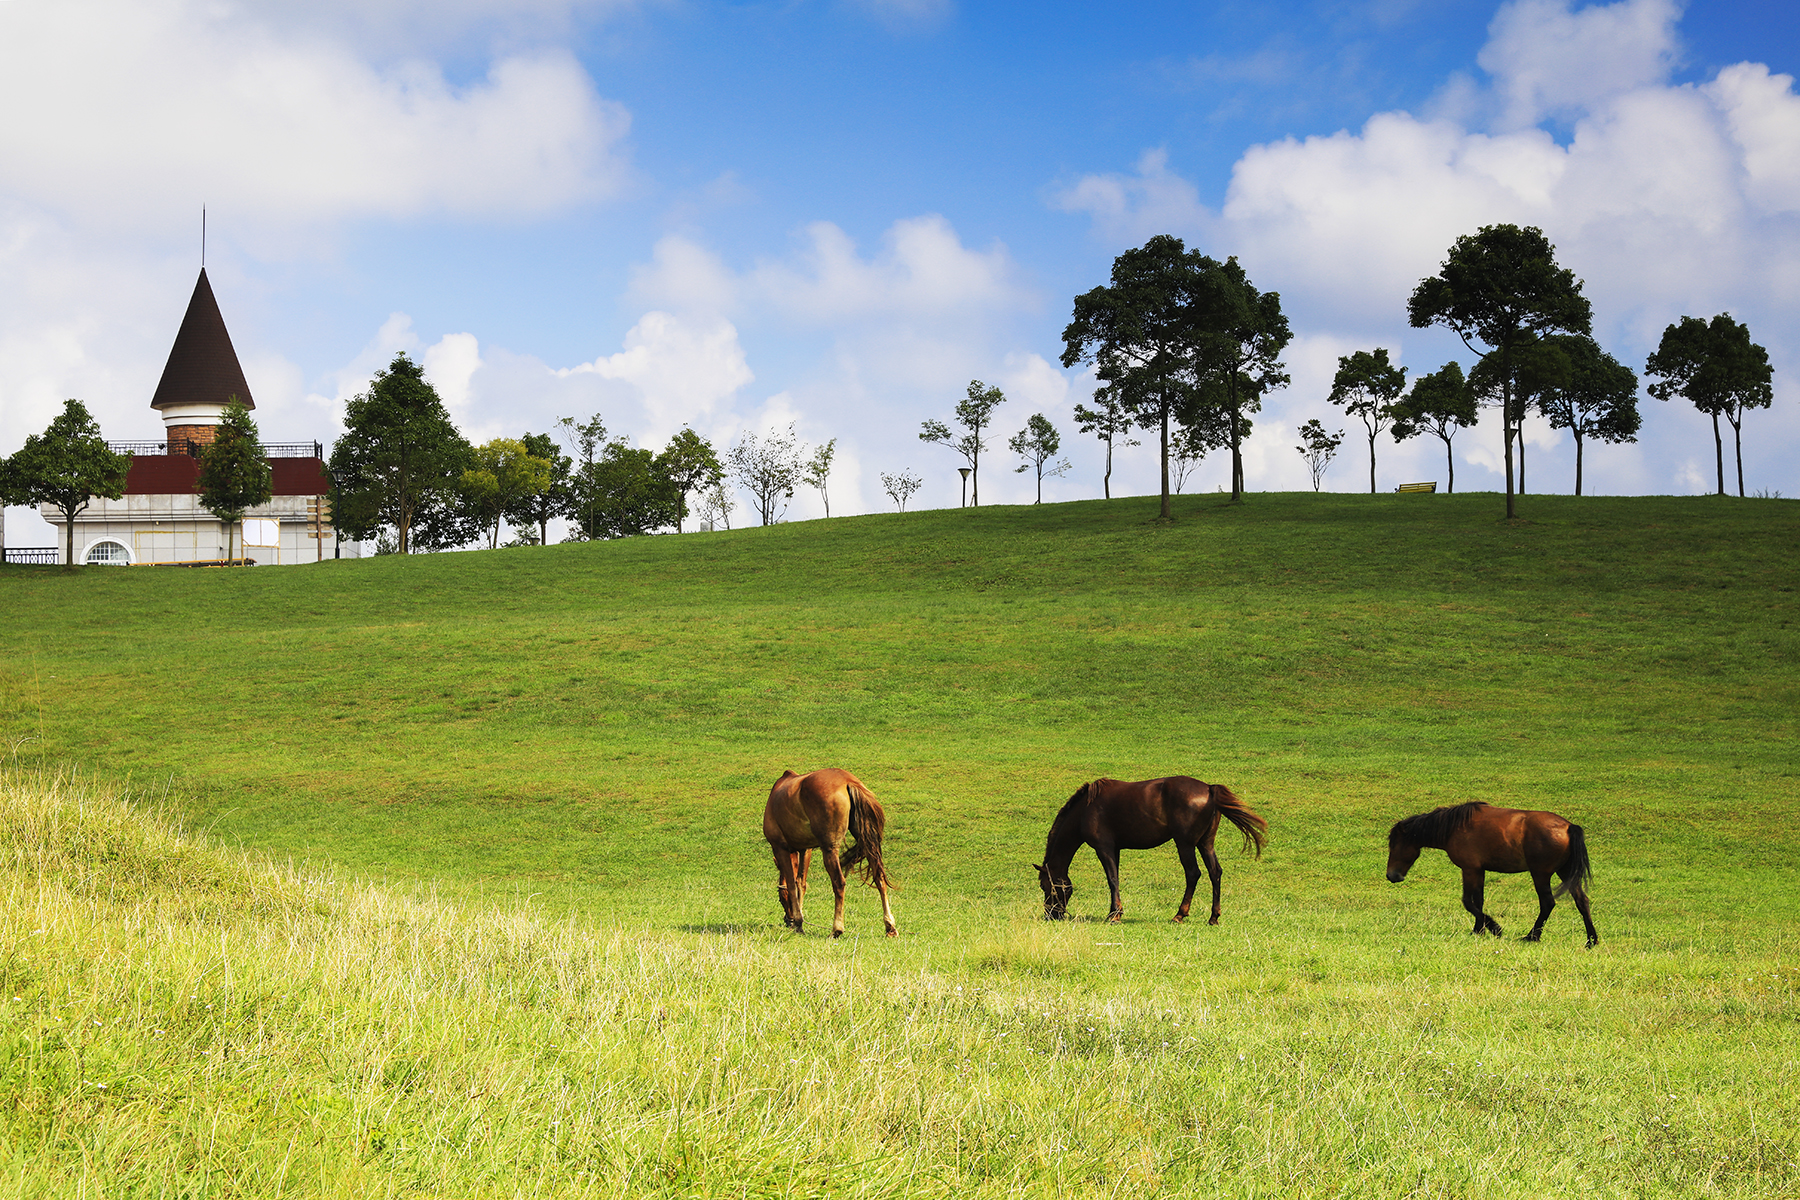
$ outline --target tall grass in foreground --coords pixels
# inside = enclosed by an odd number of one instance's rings
[[[1800,985],[1790,936],[1711,949],[1701,938],[1636,937],[1616,918],[1600,951],[1586,954],[1566,922],[1540,947],[1445,934],[1442,919],[1328,933],[1272,915],[1276,929],[1014,923],[970,927],[961,941],[792,938],[766,912],[752,924],[673,932],[542,918],[528,900],[486,907],[393,891],[252,857],[184,835],[123,792],[68,773],[12,768],[0,779],[0,1188],[10,1195],[125,1196],[880,1196],[1224,1194],[1321,1196],[1784,1195],[1798,1190],[1795,1077]]]

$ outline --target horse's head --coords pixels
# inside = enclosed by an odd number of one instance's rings
[[[1046,866],[1038,864],[1036,868],[1045,900],[1045,919],[1060,920],[1065,918],[1067,907],[1072,897],[1074,889],[1072,883],[1066,876],[1060,881],[1054,878]]]
[[[1386,872],[1386,878],[1391,883],[1399,883],[1403,881],[1419,856],[1421,848],[1418,844],[1390,834],[1390,850]]]

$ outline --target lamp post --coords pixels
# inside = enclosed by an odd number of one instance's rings
[[[967,507],[967,486],[969,477],[971,473],[971,467],[958,468],[962,481],[962,502],[961,507]]]

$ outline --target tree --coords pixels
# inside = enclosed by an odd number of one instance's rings
[[[1638,380],[1634,372],[1604,351],[1590,336],[1554,335],[1543,340],[1538,353],[1550,364],[1536,396],[1537,405],[1554,428],[1569,428],[1576,447],[1575,496],[1583,495],[1583,445],[1588,438],[1609,443],[1635,442],[1642,419],[1637,407]]]
[[[232,541],[232,527],[242,521],[246,510],[269,501],[272,493],[272,467],[262,455],[257,427],[246,406],[233,395],[228,401],[212,442],[203,447],[199,456],[199,471],[196,485],[201,505],[216,516],[225,527],[228,539],[227,562],[236,562],[235,546]]]
[[[1302,444],[1296,448],[1308,464],[1315,492],[1320,491],[1325,472],[1338,450],[1344,437],[1344,431],[1340,430],[1335,434],[1328,433],[1317,418],[1308,421],[1299,431]]]
[[[730,514],[734,507],[734,503],[724,487],[724,481],[721,479],[700,492],[699,506],[697,512],[699,519],[711,528],[722,522],[728,532],[730,528]]]
[[[599,501],[596,476],[599,459],[606,442],[607,432],[600,414],[595,414],[583,423],[571,417],[558,418],[558,431],[575,456],[568,485],[565,506],[559,511],[571,520],[572,530],[568,540],[588,540],[586,530],[598,528],[600,520],[597,508]]]
[[[1477,398],[1459,363],[1451,361],[1437,372],[1416,378],[1411,393],[1395,405],[1391,435],[1398,443],[1421,433],[1428,433],[1441,439],[1446,446],[1448,492],[1454,492],[1453,438],[1457,429],[1473,426],[1478,419]]]
[[[1176,414],[1176,426],[1170,442],[1170,474],[1174,493],[1180,494],[1191,471],[1211,452],[1230,446],[1233,429],[1229,404],[1223,395],[1223,380],[1208,377],[1201,387],[1190,392],[1186,401]],[[1239,416],[1239,433],[1248,437],[1249,418]]]
[[[1043,477],[1060,477],[1070,469],[1071,464],[1066,460],[1054,465],[1048,465],[1060,449],[1060,435],[1051,422],[1040,413],[1033,413],[1028,418],[1026,427],[1008,441],[1008,446],[1025,461],[1014,470],[1019,473],[1035,469],[1036,487],[1036,503],[1041,504],[1041,486]]]
[[[987,446],[981,432],[990,424],[993,410],[1006,399],[998,387],[989,387],[978,380],[972,380],[967,390],[966,399],[958,403],[955,412],[956,421],[967,431],[959,438],[954,437],[951,430],[941,422],[932,419],[922,422],[921,441],[948,446],[963,456],[969,465],[973,482],[973,506],[979,506],[979,454]]]
[[[825,507],[825,515],[829,519],[829,499],[827,491],[827,485],[835,450],[835,438],[815,448],[813,455],[805,467],[804,482],[820,491]]]
[[[473,465],[461,473],[460,486],[467,503],[489,536],[489,549],[497,548],[501,520],[510,512],[518,511],[532,500],[547,492],[551,484],[553,465],[551,460],[532,453],[522,440],[501,437],[473,449]]]
[[[681,497],[676,523],[677,532],[682,532],[682,523],[688,511],[687,495],[723,486],[725,472],[710,441],[684,426],[670,441],[658,459],[658,468],[679,490]]]
[[[588,474],[590,497],[581,510],[579,533],[586,540],[612,539],[643,535],[675,524],[684,499],[677,485],[659,467],[658,456],[646,449],[634,449],[621,438],[607,443]]]
[[[801,458],[804,452],[791,424],[785,433],[770,432],[761,442],[753,431],[746,431],[727,453],[730,475],[754,497],[762,525],[774,525],[785,510],[784,499],[791,499],[801,478]]]
[[[20,450],[10,458],[11,490],[28,505],[50,504],[60,510],[65,528],[65,567],[75,567],[73,521],[95,497],[122,498],[131,456],[111,453],[95,420],[80,401],[70,398],[42,435],[29,435]]]
[[[1095,410],[1078,403],[1073,410],[1079,432],[1096,435],[1105,444],[1106,452],[1103,491],[1105,498],[1110,499],[1110,480],[1115,443],[1122,448],[1142,444],[1125,436],[1133,427],[1130,416],[1121,405],[1114,389],[1108,386],[1096,390],[1092,398],[1100,405]]]
[[[1376,441],[1378,434],[1394,420],[1393,406],[1405,389],[1406,369],[1391,365],[1387,348],[1378,348],[1372,353],[1360,350],[1339,359],[1329,402],[1361,420],[1367,433],[1370,457],[1369,487],[1371,495],[1376,493]]]
[[[560,451],[552,435],[526,433],[520,440],[527,453],[548,463],[550,468],[548,486],[538,492],[522,495],[504,513],[505,519],[516,528],[537,527],[537,545],[547,544],[547,521],[565,513],[571,499],[571,483],[572,459]]]
[[[922,485],[922,479],[908,471],[904,470],[898,474],[882,473],[881,478],[884,490],[897,505],[897,511],[904,512],[907,501]]]
[[[369,390],[351,399],[346,406],[345,433],[334,445],[329,462],[330,502],[334,522],[343,535],[359,540],[373,538],[383,524],[395,527],[398,553],[447,548],[471,541],[481,531],[477,520],[460,501],[458,485],[464,471],[473,464],[473,450],[452,423],[443,402],[417,365],[403,352],[373,378]]]
[[[1727,313],[1714,317],[1710,323],[1687,315],[1666,328],[1658,347],[1646,363],[1646,373],[1661,378],[1646,389],[1660,401],[1680,395],[1713,419],[1719,495],[1726,494],[1719,416],[1724,415],[1733,427],[1740,498],[1744,496],[1740,427],[1746,409],[1772,406],[1772,372],[1765,347],[1752,343],[1746,326],[1738,323]]]
[[[1232,500],[1241,501],[1245,487],[1241,448],[1250,431],[1246,414],[1260,409],[1261,395],[1290,382],[1279,356],[1293,337],[1289,324],[1281,310],[1279,293],[1258,291],[1233,256],[1222,264],[1203,257],[1201,281],[1205,319],[1201,366],[1214,385],[1201,394],[1219,396],[1229,417],[1229,442],[1232,452]]]
[[[1457,238],[1438,275],[1421,281],[1408,301],[1408,316],[1412,327],[1442,326],[1455,331],[1472,353],[1479,354],[1497,382],[1503,419],[1507,519],[1516,517],[1512,451],[1515,429],[1523,421],[1523,406],[1516,404],[1513,394],[1517,353],[1536,338],[1549,333],[1589,334],[1592,310],[1572,272],[1555,264],[1555,249],[1539,228],[1502,224],[1481,227],[1478,233]],[[1474,341],[1484,342],[1490,349],[1478,351]]]

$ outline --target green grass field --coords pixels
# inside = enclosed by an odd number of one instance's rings
[[[1508,525],[1494,496],[1259,495],[1179,498],[1175,523],[1157,524],[1154,499],[852,518],[726,533],[250,572],[0,570],[0,753],[8,753],[0,1104],[12,1191],[50,1195],[1144,1195],[1800,1195],[1800,967],[1796,967],[1800,504],[1770,500],[1529,497]],[[1076,860],[1075,922],[1046,927],[1033,871],[1055,808],[1086,779],[1177,773],[1227,783],[1272,824],[1262,861],[1227,852],[1223,925],[1170,926],[1182,879],[1172,849],[1125,856],[1125,924],[1104,925],[1105,886],[1091,855]],[[1402,887],[1384,883],[1385,830],[1400,815],[1467,799],[1558,811],[1587,827],[1601,947],[1587,953],[1573,906],[1561,906],[1537,946],[1516,942],[1536,911],[1527,880],[1490,878],[1488,904],[1509,938],[1471,939],[1454,869],[1430,851]],[[874,893],[852,891],[844,941],[828,941],[829,889],[812,889],[806,937],[782,932],[759,812],[775,775],[825,765],[850,766],[885,802],[901,939],[883,940]]]

